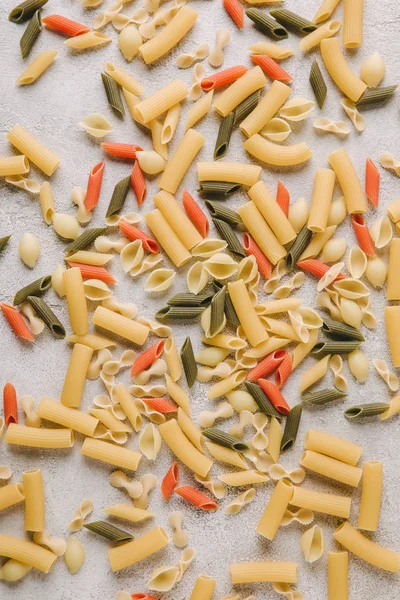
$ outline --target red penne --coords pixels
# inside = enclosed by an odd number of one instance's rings
[[[101,145],[105,151],[113,156],[126,159],[135,160],[137,151],[142,151],[142,148],[139,146],[134,144],[130,144],[107,142],[103,142]]]
[[[164,398],[142,398],[142,402],[143,402],[148,406],[154,410],[160,413],[165,414],[169,414],[177,411],[177,407],[173,404]]]
[[[202,89],[207,92],[232,83],[244,75],[248,70],[248,68],[242,65],[239,65],[226,69],[215,74],[202,80],[201,85]]]
[[[138,161],[136,160],[133,167],[131,174],[131,185],[133,190],[139,207],[142,205],[146,195],[147,188],[145,179],[142,171]]]
[[[89,265],[81,263],[73,262],[68,261],[68,265],[72,268],[73,267],[77,267],[80,269],[81,273],[83,279],[97,279],[103,281],[107,283],[116,283],[117,281],[104,267]]]
[[[274,371],[281,363],[288,354],[286,350],[277,350],[267,356],[257,364],[254,368],[249,371],[248,376],[248,380],[255,381],[262,377],[263,377]]]
[[[174,489],[174,492],[193,505],[203,510],[209,511],[218,509],[218,505],[209,497],[190,486],[184,485]]]
[[[93,210],[94,207],[97,206],[99,198],[105,166],[105,163],[102,161],[94,166],[91,171],[89,176],[86,193],[85,202],[85,208],[89,211]]]
[[[275,382],[279,390],[286,381],[292,371],[292,358],[290,353],[287,353],[283,360],[275,372]]]
[[[293,77],[284,69],[273,59],[267,55],[251,55],[252,61],[262,69],[266,75],[272,79],[281,81],[286,83],[290,83],[293,81]]]
[[[162,481],[161,486],[161,490],[164,501],[168,500],[172,494],[178,482],[179,474],[178,464],[174,461],[171,466]]]
[[[353,214],[352,217],[352,223],[354,231],[356,235],[359,246],[363,250],[366,255],[371,257],[375,256],[375,252],[374,245],[364,218],[361,214]]]
[[[156,241],[142,231],[136,227],[122,220],[119,224],[119,228],[122,233],[131,240],[133,241],[137,239],[141,240],[143,245],[143,249],[151,253],[155,254],[159,252],[159,247]]]
[[[3,396],[4,416],[5,424],[7,428],[11,423],[18,423],[18,409],[16,391],[14,387],[11,383],[7,382],[3,390]]]
[[[288,218],[290,199],[290,195],[287,189],[283,183],[279,179],[278,181],[276,197],[276,201],[279,206],[285,215]]]
[[[245,250],[247,255],[251,255],[255,257],[260,274],[266,279],[270,278],[272,271],[272,265],[268,258],[264,254],[256,243],[250,235],[247,232],[243,234],[243,246]]]
[[[297,262],[297,266],[302,269],[320,278],[330,269],[330,266],[319,260],[315,259],[308,259],[301,261]],[[346,277],[344,274],[340,273],[335,280],[340,280]]]
[[[223,6],[238,28],[244,28],[244,16],[245,14],[243,6],[240,4],[239,0],[223,0]]]
[[[133,363],[130,374],[132,378],[137,375],[152,365],[162,354],[165,343],[165,339],[156,343],[137,357]]]
[[[259,379],[258,383],[261,388],[267,396],[271,403],[276,408],[278,412],[285,415],[290,412],[290,408],[277,386],[272,382],[265,379]]]
[[[183,190],[182,204],[188,216],[192,222],[203,238],[205,238],[208,236],[209,228],[209,223],[206,215],[195,201],[191,195],[187,190]]]
[[[378,208],[379,200],[380,174],[377,168],[369,157],[366,162],[366,175],[365,188],[367,197],[374,206]]]
[[[16,335],[30,342],[34,342],[35,340],[30,331],[21,314],[17,309],[12,306],[5,303],[0,303],[0,307],[10,326],[12,328]]]
[[[41,19],[42,23],[46,25],[47,28],[54,30],[72,37],[87,33],[90,31],[90,28],[82,24],[69,19],[61,15],[53,14],[48,16]]]
[[[131,594],[131,599],[134,600],[157,600],[155,597],[149,594],[145,593],[133,593],[135,594]]]

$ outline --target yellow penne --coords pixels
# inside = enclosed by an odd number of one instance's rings
[[[205,139],[203,135],[193,129],[189,129],[185,134],[163,172],[158,185],[161,189],[171,193],[175,193],[183,179],[190,166],[194,160],[204,143]],[[201,237],[189,220],[190,224],[196,232],[196,236],[199,236],[201,242]]]
[[[115,572],[132,565],[144,559],[165,547],[169,542],[169,537],[165,530],[161,527],[156,527],[138,538],[127,543],[111,548],[108,553],[111,569]]]
[[[18,77],[17,82],[18,85],[28,85],[34,83],[47,69],[54,61],[58,53],[58,50],[47,50],[40,53],[32,62],[22,74]]]
[[[335,181],[335,172],[330,169],[320,169],[316,171],[311,205],[307,227],[312,231],[316,233],[324,232],[327,226],[328,219],[332,200]]]
[[[259,66],[256,66],[248,71],[228,87],[218,98],[213,105],[214,109],[222,116],[225,117],[237,107],[240,103],[257,90],[265,86],[267,81],[263,72]]]
[[[86,438],[81,449],[81,454],[99,461],[123,468],[135,471],[138,467],[142,455],[139,453],[124,447],[118,446],[108,442],[96,439]]]
[[[270,121],[283,105],[291,93],[290,87],[279,81],[274,81],[265,95],[259,102],[252,112],[244,119],[240,125],[240,129],[249,137],[259,132]]]
[[[160,211],[182,243],[189,250],[202,241],[202,237],[187,216],[172,194],[167,191],[162,191],[154,196],[153,200],[155,205]]]
[[[199,451],[189,440],[185,435],[176,420],[174,419],[164,423],[159,426],[159,431],[165,442],[178,459],[182,461],[189,469],[203,477],[206,477],[212,465],[212,461]]]

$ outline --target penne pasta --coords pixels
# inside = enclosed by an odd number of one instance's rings
[[[134,112],[140,122],[145,124],[149,123],[165,112],[173,106],[185,99],[188,93],[187,88],[181,80],[176,79],[157,91],[152,95],[136,104],[134,108]]]
[[[319,169],[316,173],[314,183],[313,193],[310,211],[307,226],[310,230],[316,233],[323,233],[326,229],[331,205],[335,180],[335,172],[329,169]]]
[[[248,194],[251,199],[262,215],[276,237],[279,243],[283,245],[287,244],[295,239],[296,234],[292,226],[283,212],[275,200],[264,182],[260,181],[249,189]]]
[[[16,83],[19,85],[29,85],[35,82],[49,67],[54,61],[58,53],[58,50],[46,50],[38,55],[34,60],[27,68],[18,78]]]
[[[329,162],[332,168],[335,172],[341,186],[346,204],[347,210],[349,214],[355,214],[367,211],[366,201],[363,190],[355,169],[351,160],[344,148],[339,149],[328,156]],[[307,258],[312,256],[307,256]]]
[[[253,93],[265,86],[267,80],[262,70],[258,65],[248,71],[227,88],[218,98],[213,105],[214,109],[222,116],[225,117],[237,107],[244,100]]]
[[[188,129],[167,165],[159,181],[159,186],[161,189],[171,193],[175,193],[191,165],[204,143],[205,139],[203,135],[193,129]]]
[[[169,257],[176,267],[180,267],[191,259],[191,255],[187,249],[175,233],[161,211],[158,208],[148,213],[145,214],[145,219],[151,231]]]
[[[245,119],[240,125],[240,129],[249,137],[261,131],[271,120],[283,105],[289,96],[291,91],[289,87],[283,83],[275,80],[265,95],[254,109]]]

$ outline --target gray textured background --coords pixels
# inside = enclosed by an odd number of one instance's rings
[[[57,211],[75,213],[69,197],[72,186],[85,186],[90,168],[104,157],[99,144],[78,127],[79,120],[91,112],[101,112],[112,122],[114,130],[106,140],[139,143],[149,150],[152,144],[127,116],[120,122],[108,108],[100,76],[105,60],[123,65],[144,84],[146,95],[178,76],[189,85],[193,71],[178,70],[173,59],[183,51],[190,51],[203,41],[213,45],[217,27],[227,27],[234,37],[226,49],[225,68],[240,63],[249,65],[247,46],[263,38],[247,20],[245,30],[238,32],[218,1],[196,0],[191,4],[201,13],[198,22],[179,48],[150,69],[138,59],[127,65],[117,49],[117,33],[108,25],[114,43],[104,48],[75,55],[64,46],[62,36],[44,30],[30,57],[45,49],[59,49],[58,59],[35,85],[17,89],[14,82],[25,67],[19,52],[19,40],[25,27],[8,22],[7,15],[14,2],[7,0],[0,5],[0,52],[2,67],[0,82],[1,114],[0,155],[11,153],[5,133],[18,122],[61,156],[61,166],[51,179]],[[296,525],[280,530],[273,544],[257,537],[254,529],[272,490],[272,484],[259,488],[255,501],[237,516],[226,516],[221,509],[216,513],[201,513],[174,497],[164,506],[159,490],[153,493],[150,508],[155,512],[155,523],[167,526],[167,516],[172,510],[183,509],[191,546],[197,548],[198,556],[181,583],[171,593],[163,595],[164,600],[187,600],[198,573],[205,573],[218,579],[215,599],[231,593],[228,564],[248,560],[296,560],[299,564],[298,587],[308,600],[321,600],[327,597],[326,554],[313,566],[305,563],[298,543],[302,529]],[[347,400],[321,411],[304,411],[296,448],[281,458],[287,468],[296,467],[308,427],[315,427],[351,439],[364,446],[363,460],[378,459],[384,462],[383,503],[379,531],[370,537],[391,549],[400,550],[398,511],[399,479],[398,420],[351,424],[344,419],[343,410],[354,403],[389,399],[388,389],[373,371],[365,385],[356,384],[351,378]],[[107,477],[113,469],[80,456],[81,436],[77,434],[75,447],[69,451],[45,451],[0,447],[0,464],[10,464],[14,473],[13,481],[19,481],[23,470],[34,467],[42,468],[46,491],[46,528],[55,536],[65,536],[70,519],[83,498],[92,497],[95,504],[94,519],[103,518],[102,509],[109,504],[130,501],[124,493],[111,487]],[[14,586],[0,583],[0,597],[9,600],[15,597],[32,600],[40,595],[44,600],[114,599],[119,590],[143,591],[154,567],[178,562],[179,552],[172,544],[156,557],[113,576],[107,560],[107,543],[85,531],[78,534],[88,556],[80,573],[71,577],[62,558],[47,577],[36,571]],[[0,301],[11,301],[17,288],[50,271],[62,260],[63,245],[52,229],[43,223],[38,199],[0,183],[0,235],[14,233],[10,244],[0,261]],[[25,345],[15,338],[1,317],[0,322],[1,349],[0,386],[12,380],[19,394],[31,394],[37,401],[44,395],[59,398],[70,352],[68,344],[43,333],[33,345]],[[340,94],[328,78],[329,92],[323,112],[316,109],[307,121],[297,125],[287,143],[306,140],[314,154],[307,166],[284,172],[264,167],[262,177],[274,192],[279,175],[295,199],[302,196],[310,200],[315,170],[327,166],[327,155],[343,143],[333,135],[318,136],[311,125],[318,116],[347,120],[339,104]],[[365,39],[362,48],[347,54],[356,72],[364,58],[378,49],[388,66],[384,84],[397,83],[400,59],[398,4],[392,0],[383,3],[365,0]],[[398,132],[398,102],[395,98],[383,109],[365,113],[368,127],[360,136],[353,129],[342,145],[348,150],[363,181],[366,156],[377,162],[379,153],[387,149],[399,157]],[[350,567],[350,598],[368,600],[379,598],[394,600],[399,597],[399,575],[386,574],[351,556]],[[114,291],[120,300],[136,302],[139,313],[150,318],[166,298],[149,299],[143,292],[144,278],[134,281],[123,274],[117,256],[110,269],[119,281]],[[380,357],[390,361],[383,324],[384,293],[372,292],[372,306],[378,320],[378,329],[366,332],[367,342],[362,346],[369,358]],[[107,158],[100,204],[91,224],[101,226],[112,189],[119,179],[129,174],[129,165]],[[292,94],[313,98],[307,77],[315,52],[304,56],[298,53],[283,63],[295,79]],[[18,258],[18,242],[25,230],[39,236],[42,253],[33,273]],[[83,12],[79,0],[50,0],[43,13],[60,13],[89,25],[99,10]],[[23,511],[19,505],[0,514],[0,532],[23,536]],[[207,137],[199,158],[210,161],[219,123],[213,113],[196,127]],[[399,193],[398,178],[382,170],[381,205],[377,213],[383,216],[386,207]],[[138,476],[150,471],[162,478],[172,459],[164,446],[154,466],[143,459]],[[206,400],[205,384],[196,384],[191,394],[194,415],[217,404]],[[314,521],[323,527],[328,550],[336,548],[331,535],[340,519],[320,516]],[[312,19],[319,1],[288,0],[286,6]],[[195,350],[201,348],[199,326],[173,326],[179,345],[190,330]],[[351,491],[310,475],[304,484],[308,487],[347,494]],[[258,600],[277,597],[268,584],[238,590],[244,597],[253,592]],[[249,160],[241,148],[241,135],[238,130],[233,137],[227,160]],[[298,400],[299,368],[286,385],[283,392],[291,405]],[[69,324],[65,302],[49,291],[47,298],[63,322]],[[310,277],[300,292],[306,304],[313,305],[316,284]],[[87,382],[83,407],[88,408],[94,395],[102,391],[99,382]],[[166,295],[185,290],[185,267]],[[355,240],[348,221],[335,233],[352,244]],[[194,166],[183,183],[192,193],[197,189]],[[150,210],[157,183],[152,181],[142,212]],[[181,138],[189,102],[186,106],[171,149]],[[360,490],[353,493],[352,523],[356,522]],[[128,527],[136,536],[150,528],[151,524]],[[233,208],[247,199],[243,193],[228,202]],[[191,474],[181,468],[181,483],[192,483]],[[137,210],[131,192],[125,209]],[[32,166],[31,175],[41,181],[44,175]],[[233,490],[220,505],[225,505],[241,490]],[[128,4],[124,10],[128,15],[141,4]],[[288,44],[296,49],[298,39],[291,35]],[[137,448],[138,440],[134,435],[127,447]],[[370,209],[368,223],[375,218]],[[225,470],[217,465],[214,474]],[[335,16],[342,18],[341,6]],[[127,372],[120,380],[129,381]],[[213,71],[205,61],[208,74]],[[303,368],[313,363],[309,358]]]

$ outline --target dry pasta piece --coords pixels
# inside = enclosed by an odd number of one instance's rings
[[[58,31],[72,37],[78,35],[89,32],[90,28],[82,24],[75,21],[69,19],[61,15],[56,14],[52,14],[41,19],[41,22],[46,25],[47,28]]]
[[[260,134],[265,137],[266,137],[272,141],[280,142],[285,141],[291,132],[291,127],[287,122],[280,118],[273,118],[261,129]]]
[[[218,504],[201,492],[189,486],[185,485],[174,488],[174,492],[193,505],[202,510],[209,511],[218,509]]]
[[[365,254],[363,250],[358,246],[353,246],[351,249],[346,262],[346,267],[350,274],[353,278],[358,279],[363,275],[367,267],[367,259]]]
[[[381,288],[385,283],[388,271],[387,265],[385,264],[383,260],[376,256],[368,258],[367,264],[365,272],[367,278],[370,283],[376,288]]]
[[[202,91],[201,83],[204,78],[205,72],[205,67],[201,63],[197,63],[193,69],[193,73],[190,90],[189,91],[188,98],[193,101],[195,101],[199,99],[201,95]]]
[[[129,272],[136,267],[142,263],[144,256],[143,244],[142,240],[138,239],[133,242],[127,244],[120,252],[122,268],[125,273]]]
[[[231,405],[227,402],[222,402],[216,411],[205,411],[199,414],[198,421],[199,425],[203,428],[212,427],[217,419],[227,419],[233,416],[233,409]]]
[[[244,10],[242,6],[238,0],[223,0],[223,6],[227,12],[239,29],[242,29],[244,26]]]
[[[134,504],[136,508],[139,508],[143,510],[147,508],[150,502],[150,492],[154,489],[157,484],[157,478],[155,475],[148,473],[141,477],[142,490],[143,490],[141,494],[138,498],[134,500]]]
[[[361,66],[360,73],[362,80],[367,84],[369,88],[376,88],[380,83],[385,75],[386,69],[384,61],[380,54],[378,52],[374,52],[373,54],[365,59],[364,60]]]
[[[288,297],[293,291],[300,288],[304,284],[305,278],[304,273],[298,272],[288,280],[282,285],[276,288],[273,292],[274,297],[278,299],[284,299]]]
[[[35,236],[29,233],[24,233],[21,239],[18,247],[18,251],[21,259],[25,265],[32,269],[35,266],[40,254],[40,244],[39,239]]]
[[[253,156],[259,160],[272,165],[281,166],[290,166],[300,164],[310,159],[312,154],[307,145],[303,142],[289,146],[284,146],[268,141],[258,134],[254,134],[244,144],[245,149]]]
[[[282,67],[272,58],[267,55],[262,55],[256,54],[251,56],[252,62],[259,66],[260,66],[265,74],[272,79],[280,81],[287,83],[291,83],[293,81],[293,77]]]
[[[155,569],[152,573],[150,579],[147,584],[148,589],[155,591],[164,592],[168,592],[174,587],[177,582],[179,574],[179,569],[175,566],[170,567],[166,566],[162,566]]]
[[[18,409],[16,391],[14,386],[8,381],[3,388],[3,398],[4,416],[4,420],[7,428],[11,423],[18,423]]]
[[[256,260],[258,269],[260,273],[265,279],[269,279],[271,275],[272,271],[272,265],[268,258],[266,257],[253,239],[248,233],[243,233],[243,246],[248,256],[254,256]]]
[[[48,548],[57,556],[63,556],[66,550],[66,543],[63,539],[51,538],[47,531],[41,532],[34,532],[33,537],[35,543]]]
[[[215,46],[213,50],[209,56],[209,62],[211,66],[215,67],[219,67],[223,64],[224,60],[224,54],[223,50],[230,41],[231,37],[229,30],[225,29],[218,29],[216,32],[216,39]]]
[[[225,507],[224,512],[225,514],[232,515],[238,514],[244,506],[248,504],[254,500],[256,493],[255,488],[250,488],[232,500],[230,504]]]
[[[313,527],[304,533],[301,537],[300,545],[304,555],[305,560],[310,563],[313,563],[321,557],[325,550],[326,546],[323,535],[322,529],[318,525],[314,525]]]
[[[386,215],[377,219],[372,226],[370,230],[370,234],[376,248],[380,249],[384,247],[389,244],[392,238],[393,234],[391,223],[390,219]]]
[[[349,118],[357,131],[361,132],[365,129],[365,125],[366,125],[364,116],[360,114],[354,102],[346,97],[341,100],[341,105],[346,114]]]
[[[143,151],[141,147],[135,144],[129,144],[114,142],[103,142],[101,145],[104,150],[109,154],[117,157],[135,160],[137,157],[137,151]]]
[[[178,464],[175,462],[173,462],[162,481],[161,486],[161,490],[164,501],[166,501],[169,499],[178,483],[179,473]]]
[[[280,464],[277,463],[270,466],[268,470],[268,473],[271,479],[279,481],[285,478],[290,480],[297,485],[301,483],[304,479],[306,475],[304,469],[300,468],[296,468],[289,471]]]
[[[337,34],[341,27],[341,22],[337,20],[332,20],[318,28],[303,38],[302,39],[299,44],[299,49],[304,52],[307,52],[315,47],[319,45],[322,40],[333,36]]]
[[[107,44],[111,42],[112,38],[101,32],[97,31],[89,31],[89,32],[76,36],[70,38],[64,41],[65,45],[76,50],[85,50],[93,48],[98,46]]]
[[[208,113],[211,107],[213,98],[214,90],[208,93],[197,101],[190,109],[187,115],[187,119],[186,123],[185,130],[187,130],[191,128]]]
[[[382,359],[374,359],[373,362],[375,369],[385,382],[391,391],[394,392],[398,390],[399,386],[399,379],[396,374],[391,372],[388,367],[387,363]]]
[[[122,220],[118,225],[121,232],[132,241],[141,240],[143,245],[144,249],[152,254],[156,254],[159,253],[159,247],[156,241],[136,227]]]
[[[156,458],[158,453],[161,448],[161,437],[159,433],[157,428],[152,424],[148,424],[143,431],[140,437],[139,442],[139,447],[141,451],[146,457],[149,460],[154,461]]]
[[[225,487],[222,482],[215,480],[215,481],[211,479],[210,475],[203,477],[195,473],[195,478],[197,482],[201,484],[213,494],[217,499],[221,499],[225,496],[226,492]]]
[[[358,214],[352,216],[352,224],[360,247],[367,256],[375,256],[375,252],[374,247],[371,236],[363,216]]]
[[[188,216],[192,222],[203,238],[207,238],[208,233],[209,229],[209,223],[207,218],[205,214],[201,209],[187,190],[183,190],[182,203],[185,210]]]
[[[344,265],[344,262],[339,262],[331,267],[320,279],[317,285],[317,291],[319,292],[323,290],[327,287],[331,285],[336,280],[342,269]]]
[[[76,512],[71,522],[69,523],[68,528],[69,531],[74,532],[80,531],[83,527],[84,522],[87,516],[92,512],[94,507],[92,499],[86,499],[82,501],[82,502]]]
[[[8,183],[26,191],[33,194],[39,194],[41,187],[40,183],[33,179],[26,178],[20,175],[11,175],[5,178],[5,180]]]
[[[350,133],[350,129],[346,123],[342,121],[334,121],[328,118],[321,117],[314,121],[313,126],[316,129],[323,132],[331,133],[335,134],[339,136],[346,136]]]
[[[161,172],[165,169],[165,159],[161,155],[154,151],[136,151],[136,157],[142,170],[146,173],[152,175],[157,174]]]
[[[323,248],[321,255],[321,261],[325,262],[332,263],[336,262],[342,258],[346,251],[347,247],[347,241],[342,238],[335,238],[328,241]]]
[[[248,68],[242,65],[238,65],[224,70],[214,74],[208,77],[203,79],[201,83],[201,88],[207,92],[232,83],[244,75],[248,70]]]
[[[64,559],[71,574],[77,573],[81,568],[85,560],[85,551],[80,541],[74,536],[70,536],[68,540],[66,550],[64,555]]]
[[[54,61],[58,53],[58,50],[46,50],[38,55],[22,74],[18,78],[16,83],[19,85],[29,85],[35,82],[48,68]]]
[[[377,208],[379,203],[380,174],[377,168],[370,158],[367,158],[366,163],[365,185],[365,189],[367,198],[371,201],[373,205]]]
[[[72,268],[79,268],[83,279],[97,279],[109,283],[116,283],[115,278],[103,267],[88,265],[87,264],[68,261],[68,265]]]
[[[282,394],[279,389],[274,383],[269,381],[265,379],[259,379],[257,382],[275,408],[282,414],[286,415],[290,412],[290,408]]]
[[[179,55],[176,59],[176,63],[179,68],[183,68],[185,69],[190,67],[194,62],[204,60],[208,56],[209,52],[209,47],[207,43],[204,43],[199,45],[193,53],[186,53]]]
[[[304,120],[312,111],[314,109],[315,103],[305,98],[300,97],[296,97],[288,100],[280,110],[279,115],[287,120],[296,122]]]
[[[88,134],[96,138],[102,138],[112,131],[112,126],[104,116],[98,113],[91,113],[86,117],[79,123],[85,130]]]
[[[173,269],[161,268],[163,269],[156,269],[147,277],[144,288],[148,292],[161,292],[166,290],[170,288],[176,273]]]
[[[0,303],[0,307],[11,328],[12,328],[16,335],[21,338],[34,343],[35,340],[31,333],[22,316],[20,312],[14,307],[5,303]]]
[[[343,361],[340,355],[336,354],[330,358],[329,366],[333,373],[334,377],[334,386],[341,391],[344,392],[347,390],[348,384],[344,374]]]
[[[184,514],[180,511],[174,511],[169,515],[168,519],[168,523],[174,528],[173,541],[174,545],[180,548],[184,547],[188,544],[189,536],[187,532],[182,528],[182,524],[184,519]]]
[[[18,398],[18,405],[21,407],[25,414],[25,425],[29,427],[40,427],[41,423],[41,418],[37,416],[34,410],[34,401],[32,397],[28,395],[23,395]]]
[[[350,68],[347,63],[342,52],[338,37],[327,39],[323,39],[320,44],[321,54],[326,67],[332,79],[343,93],[352,101],[357,102],[360,98],[367,88],[366,84],[360,79],[355,74]]]
[[[118,37],[118,45],[121,52],[125,59],[129,62],[137,55],[143,42],[142,36],[135,24],[131,23],[124,28],[120,33]]]

